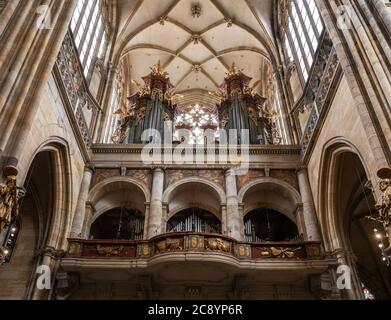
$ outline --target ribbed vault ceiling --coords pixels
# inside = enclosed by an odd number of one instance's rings
[[[272,22],[272,0],[134,0],[118,0],[118,8],[119,36],[116,48],[117,53],[125,63],[131,78],[140,81],[141,77],[149,74],[151,66],[160,60],[164,68],[169,74],[172,82],[177,88],[177,93],[181,93],[184,97],[181,103],[186,104],[199,102],[213,105],[207,91],[214,91],[223,81],[226,71],[233,63],[254,80],[265,79],[267,70],[270,70],[275,51],[273,42],[271,38]],[[196,4],[202,9],[199,17],[192,17],[192,8]],[[131,87],[131,92],[135,91],[137,87]]]

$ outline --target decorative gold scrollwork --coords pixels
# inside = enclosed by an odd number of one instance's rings
[[[226,110],[224,111],[223,111],[220,123],[221,123],[221,127],[224,128],[225,128],[225,127],[229,121],[230,120],[228,112]]]
[[[169,114],[165,112],[164,114],[164,118],[163,116],[164,121],[171,121],[171,118]]]
[[[148,96],[151,92],[149,87],[141,85],[140,83],[135,80],[132,80],[132,83],[137,86],[139,93],[139,94],[141,97]]]
[[[146,113],[146,107],[143,107],[139,109],[136,116],[136,122],[137,126],[145,117]]]
[[[164,95],[162,90],[158,88],[156,88],[152,90],[151,97],[152,100],[158,99],[159,101],[163,101]]]
[[[231,245],[230,243],[219,238],[209,238],[208,240],[207,238],[207,243],[206,248],[213,251],[221,251],[229,253],[231,250]]]
[[[158,242],[157,245],[156,245],[160,253],[161,252],[162,252],[174,250],[182,250],[181,240],[179,239],[172,239],[168,238],[168,239]]]
[[[288,259],[294,258],[296,254],[295,252],[301,250],[301,247],[295,248],[294,249],[288,248],[280,248],[272,247],[271,249],[271,253],[273,257],[278,258],[290,258]]]
[[[248,115],[251,120],[257,125],[258,124],[257,115],[256,111],[252,108],[247,108]]]
[[[97,245],[97,247],[96,247],[99,254],[99,255],[110,256],[118,256],[122,254],[124,249],[124,246],[109,246]]]

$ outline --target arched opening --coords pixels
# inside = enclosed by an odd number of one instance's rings
[[[194,231],[201,232],[205,232],[220,233],[224,232],[225,225],[224,216],[222,213],[222,204],[226,203],[224,191],[217,185],[211,183],[200,178],[193,177],[179,181],[168,188],[163,196],[163,203],[166,203],[165,212],[166,219],[165,221],[166,231],[170,233],[170,230],[181,231],[193,231],[192,225],[194,224]]]
[[[45,248],[49,239],[51,227],[53,223],[53,213],[55,198],[55,174],[53,154],[47,150],[38,154],[33,161],[26,178],[24,186],[26,193],[21,203],[18,221],[9,227],[15,230],[8,230],[7,235],[13,232],[17,238],[13,245],[9,250],[10,259],[0,270],[0,280],[2,284],[2,289],[0,292],[0,298],[15,299],[30,299],[35,286],[33,284],[36,266],[40,258],[39,252]]]
[[[286,216],[277,211],[266,208],[261,208],[250,211],[244,218],[245,240],[249,242],[287,242],[295,240],[297,241],[301,239],[298,235],[298,230],[296,224]]]
[[[282,181],[269,177],[265,177],[251,182],[240,190],[238,196],[243,212],[243,233],[246,240],[250,242],[278,241],[297,241],[302,240],[303,228],[301,221],[297,214],[301,199],[300,194],[290,185]]]
[[[148,188],[142,184],[129,178],[117,178],[108,179],[95,186],[91,191],[89,197],[89,202],[95,210],[92,220],[88,225],[88,238],[93,239],[107,239],[140,240],[144,238],[146,205],[150,199]]]
[[[138,209],[129,209],[125,207],[121,207],[112,209],[100,216],[91,226],[90,239],[108,239],[131,240],[139,240],[143,239],[144,229],[144,216]]]
[[[219,219],[213,214],[205,210],[197,208],[190,208],[179,212],[172,217],[167,223],[167,232],[183,232],[187,231],[209,233],[221,233],[221,223]]]
[[[371,189],[376,186],[371,186],[365,170],[359,157],[355,154],[351,152],[343,152],[336,157],[336,168],[334,184],[335,195],[334,204],[337,225],[339,224],[342,242],[347,250],[353,252],[356,259],[356,269],[357,273],[356,288],[362,291],[360,294],[362,299],[368,297],[368,291],[378,299],[389,299],[391,296],[391,276],[390,269],[382,260],[382,251],[379,245],[388,246],[388,243],[381,243],[375,236],[374,230],[382,228],[369,218],[367,218],[376,212],[375,205],[375,200]]]

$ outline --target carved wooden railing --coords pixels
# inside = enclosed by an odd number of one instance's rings
[[[322,259],[322,254],[319,242],[297,242],[259,243],[239,242],[231,238],[216,234],[212,234],[184,232],[165,234],[155,237],[150,240],[137,241],[111,240],[92,240],[68,239],[69,245],[66,258],[88,258],[92,259],[101,258],[147,259],[164,254],[175,253],[190,253],[195,252],[209,254],[219,253],[234,257],[240,260],[257,260],[274,259],[291,260],[314,259]]]

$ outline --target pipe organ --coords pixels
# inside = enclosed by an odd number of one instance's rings
[[[194,208],[183,211],[177,214],[168,221],[167,226],[167,232],[183,232],[187,231],[190,232],[217,233],[221,233],[221,224],[219,220],[212,214],[203,210]]]
[[[163,142],[164,133],[172,133],[172,124],[174,119],[175,107],[172,103],[173,93],[175,89],[171,83],[167,72],[163,72],[159,61],[158,64],[151,68],[150,74],[142,78],[144,85],[141,84],[134,80],[132,81],[138,88],[138,92],[132,96],[128,98],[130,107],[117,110],[115,114],[119,116],[118,126],[112,139],[114,143],[127,144],[135,144],[152,142],[157,143]],[[147,131],[149,135],[143,136]]]
[[[262,97],[254,91],[261,81],[257,81],[250,87],[250,83],[252,79],[243,73],[233,64],[218,92],[212,93],[220,98],[221,102],[217,107],[219,116],[220,130],[226,132],[227,142],[235,144],[274,144],[276,133],[276,129],[272,119],[277,115],[267,110],[266,99]],[[230,140],[230,130],[237,130],[237,141]],[[248,135],[242,135],[242,130],[248,131]]]

